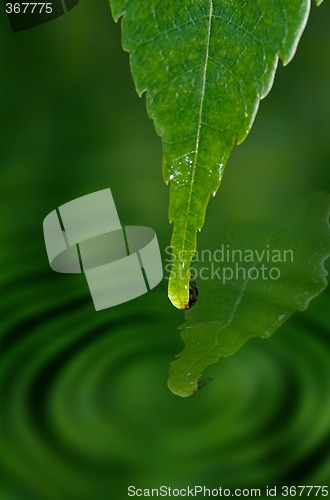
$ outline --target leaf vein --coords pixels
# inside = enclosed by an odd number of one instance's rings
[[[167,88],[171,86],[174,82],[175,83],[186,76],[190,73],[192,73],[197,69],[203,66],[203,63],[200,63],[192,68],[191,68],[175,78],[170,80],[167,84],[153,94],[151,98],[151,101],[154,101],[157,96]]]
[[[168,38],[168,34],[169,34],[178,30],[180,31],[182,28],[190,24],[194,24],[196,21],[201,20],[207,18],[206,14],[201,16],[197,17],[179,25],[176,25],[169,29],[164,31],[159,31],[159,33],[153,37],[149,39],[139,43],[135,46],[135,48],[130,51],[131,55],[134,55],[138,49],[155,41],[159,38],[163,37]],[[159,26],[158,25],[155,20],[155,24],[157,28]]]
[[[236,28],[241,31],[245,34],[250,36],[250,37],[261,46],[264,52],[264,49],[263,42],[253,35],[253,31],[259,23],[261,19],[259,19],[255,25],[252,30],[249,30],[243,27],[243,26],[236,23],[230,19],[220,15],[215,15],[212,17],[220,19],[224,21],[229,24],[233,25]]]

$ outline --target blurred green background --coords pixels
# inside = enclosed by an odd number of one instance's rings
[[[110,186],[123,224],[154,227],[163,251],[169,243],[171,228],[167,221],[168,191],[161,177],[161,144],[146,113],[144,99],[137,98],[129,70],[128,55],[120,47],[120,27],[113,22],[107,0],[80,0],[79,5],[63,17],[33,29],[12,34],[2,6],[0,12],[1,211],[0,250],[1,314],[0,347],[0,500],[91,500],[127,498],[127,485],[142,487],[204,485],[208,487],[249,488],[297,484],[328,485],[330,481],[330,323],[328,290],[312,302],[307,312],[296,314],[271,340],[252,339],[240,352],[207,370],[216,380],[190,399],[179,399],[166,389],[168,363],[183,348],[176,327],[183,322],[183,314],[172,307],[167,298],[166,280],[149,294],[115,308],[96,313],[84,278],[78,275],[62,275],[50,271],[43,241],[42,220],[56,207],[79,196]],[[204,229],[199,236],[200,248],[214,247],[227,227],[241,223],[264,222],[298,196],[320,189],[330,192],[330,89],[329,31],[330,1],[316,9],[313,5],[311,17],[294,60],[286,69],[280,66],[272,92],[261,104],[254,127],[244,144],[235,149],[229,161],[222,187],[210,204]]]

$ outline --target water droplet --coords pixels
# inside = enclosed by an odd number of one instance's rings
[[[221,176],[222,175],[224,167],[224,164],[222,163],[221,162],[218,166],[218,172]]]
[[[194,280],[192,279],[190,279],[189,290],[189,308],[193,307],[197,301],[198,295],[198,289],[196,284]]]

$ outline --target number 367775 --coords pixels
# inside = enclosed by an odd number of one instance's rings
[[[6,14],[39,14],[43,13],[50,14],[52,13],[52,2],[44,3],[29,2],[13,3],[8,2],[6,5]]]

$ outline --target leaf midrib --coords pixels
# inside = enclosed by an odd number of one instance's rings
[[[204,101],[205,97],[206,83],[206,78],[208,66],[209,58],[209,50],[211,34],[212,23],[213,13],[213,0],[210,0],[209,7],[209,12],[207,34],[206,49],[203,73],[202,86],[200,103],[198,119],[198,126],[197,130],[195,147],[193,164],[192,169],[192,174],[189,192],[187,207],[185,215],[184,224],[184,230],[182,248],[183,252],[185,250],[185,246],[187,229],[188,224],[187,223],[190,210],[192,196],[196,170],[199,147],[200,136],[201,128],[203,124],[202,120]]]

